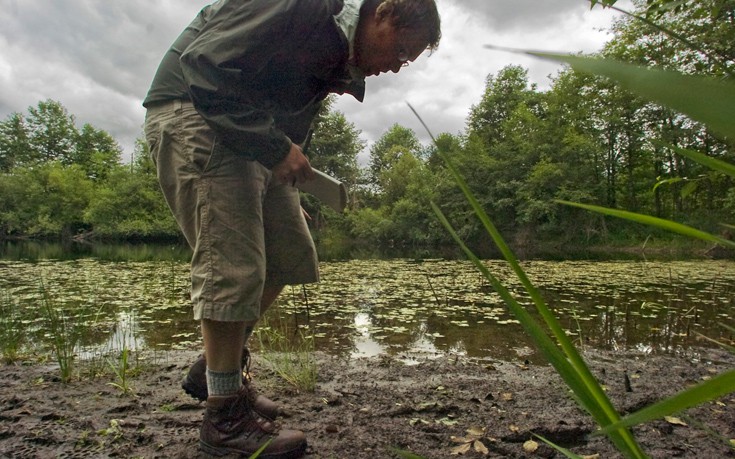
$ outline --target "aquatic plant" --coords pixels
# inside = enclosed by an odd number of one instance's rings
[[[0,294],[0,353],[4,362],[7,364],[15,363],[20,357],[21,352],[25,337],[25,327],[18,309],[18,305],[8,292],[2,291]]]
[[[82,337],[84,326],[84,321],[76,320],[69,315],[68,311],[57,305],[53,299],[48,293],[43,284],[41,284],[41,303],[43,315],[46,323],[46,335],[50,340],[51,349],[59,366],[60,378],[63,383],[67,383],[72,379],[76,354],[76,349]]]
[[[255,336],[259,342],[260,354],[272,367],[275,372],[285,381],[296,389],[302,391],[311,392],[315,391],[318,372],[314,352],[314,337],[307,334],[299,327],[291,327],[276,314],[271,313],[263,319],[255,332]]]

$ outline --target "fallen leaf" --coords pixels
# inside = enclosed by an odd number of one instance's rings
[[[467,429],[467,433],[474,436],[480,437],[484,435],[485,431],[483,428],[477,427],[472,427],[469,429]]]
[[[473,444],[475,451],[484,455],[490,454],[488,449],[481,441],[477,440],[473,442]]]
[[[679,418],[670,416],[665,416],[664,418],[668,423],[676,425],[687,426],[687,424]]]
[[[471,443],[466,443],[456,447],[451,450],[451,455],[461,455],[466,453],[470,451],[471,447]]]
[[[460,437],[452,436],[450,437],[451,441],[458,443],[470,443],[476,439],[473,437]]]
[[[536,442],[532,440],[528,440],[523,444],[523,448],[527,453],[531,453],[535,452],[539,448],[539,444]]]
[[[448,418],[443,418],[439,420],[434,421],[436,422],[434,423],[440,423],[446,426],[452,426],[457,424],[458,422],[457,420],[453,420]]]

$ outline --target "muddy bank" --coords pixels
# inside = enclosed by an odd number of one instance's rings
[[[283,426],[305,430],[309,441],[308,458],[342,458],[359,459],[396,457],[391,448],[407,449],[427,459],[455,457],[456,448],[470,450],[461,457],[553,458],[562,456],[544,445],[532,452],[524,450],[524,444],[535,432],[581,455],[619,457],[607,439],[590,435],[595,425],[571,400],[558,377],[549,367],[502,362],[471,362],[455,357],[441,357],[408,366],[390,357],[348,361],[317,353],[319,379],[315,393],[297,393],[268,368],[268,364],[256,353],[252,374],[259,390],[285,406],[288,415],[279,420]],[[145,365],[143,372],[132,380],[135,395],[122,395],[109,377],[60,383],[54,366],[40,364],[0,366],[0,458],[94,458],[98,457],[197,458],[198,430],[204,407],[181,392],[178,384],[197,351],[175,351]],[[592,353],[584,355],[621,413],[635,410],[734,366],[735,358],[723,352],[702,349],[684,356],[644,356],[620,353]],[[735,437],[735,393],[691,410],[681,417],[689,426],[659,420],[633,429],[644,450],[653,458],[735,458],[735,450],[727,443]],[[710,432],[692,425],[700,421]]]

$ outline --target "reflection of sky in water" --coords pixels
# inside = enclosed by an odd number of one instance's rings
[[[384,353],[384,347],[371,337],[371,333],[372,321],[369,313],[365,312],[360,312],[354,316],[355,333],[353,341],[354,349],[350,357],[371,357]]]
[[[403,260],[371,260],[322,264],[322,283],[285,291],[277,307],[270,310],[278,322],[299,326],[314,337],[316,349],[337,355],[356,357],[389,354],[395,358],[408,360],[448,354],[516,361],[533,360],[539,354],[497,295],[468,262],[433,260],[419,264]],[[609,349],[634,349],[646,352],[676,352],[689,346],[709,344],[696,339],[697,333],[716,338],[729,336],[719,324],[735,325],[735,262],[701,260],[694,262],[528,262],[523,266],[564,328],[576,344]],[[100,313],[93,321],[94,336],[84,342],[98,350],[152,348],[201,347],[200,334],[187,300],[189,276],[187,263],[157,262],[102,262],[92,259],[70,261],[0,262],[0,294],[6,294],[31,323],[29,333],[39,337],[44,331],[38,311],[38,283],[41,278],[50,297],[60,306],[75,312],[84,307]],[[534,309],[502,262],[488,262],[489,266],[532,313]],[[308,290],[308,315],[304,293]]]
[[[370,312],[358,312],[354,317],[355,333],[353,339],[353,344],[354,348],[350,355],[352,358],[367,357],[372,357],[386,353],[387,348],[375,339],[375,331],[380,329],[374,326]],[[417,363],[423,358],[439,355],[439,351],[432,341],[425,334],[427,326],[425,321],[419,325],[419,334],[417,339],[407,346],[405,351],[400,353],[399,359],[408,364]]]
[[[102,344],[90,347],[89,349],[82,349],[79,353],[80,358],[90,358],[101,351],[112,353],[121,352],[124,348],[133,351],[147,348],[144,337],[138,332],[139,326],[137,315],[135,312],[127,311],[122,311],[117,314],[117,320],[112,326],[111,331],[106,341]]]

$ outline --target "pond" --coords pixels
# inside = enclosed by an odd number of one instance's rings
[[[538,362],[542,361],[524,332],[486,280],[468,261],[391,259],[321,262],[322,282],[314,285],[288,287],[264,320],[264,325],[292,337],[310,336],[316,349],[337,355],[353,357],[388,354],[409,362],[425,357],[450,354],[480,359]],[[521,264],[569,335],[581,346],[618,350],[632,349],[648,353],[685,352],[692,346],[715,346],[709,339],[732,343],[735,301],[735,262],[720,260],[687,261],[528,261]],[[26,346],[42,346],[50,340],[44,304],[62,311],[70,324],[85,329],[79,353],[94,353],[102,349],[128,348],[165,349],[200,346],[200,335],[189,305],[188,265],[179,254],[155,257],[142,256],[135,261],[81,254],[71,259],[8,259],[0,260],[0,341],[13,326],[22,328]],[[535,308],[504,261],[488,260],[485,264],[524,305]]]

